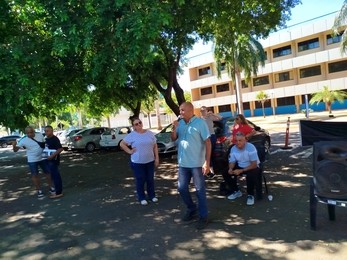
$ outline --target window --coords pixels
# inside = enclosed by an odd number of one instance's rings
[[[229,105],[220,105],[222,106],[218,106],[218,111],[221,112],[227,112],[231,111],[231,106]]]
[[[205,87],[207,88],[203,88],[199,91],[201,92],[201,96],[206,95],[212,94],[212,87]]]
[[[205,67],[198,70],[199,76],[203,76],[211,74],[211,70],[210,66],[206,67]]]
[[[333,36],[335,35],[327,35],[326,37],[327,41],[327,45],[333,44],[341,42],[342,38],[342,33],[338,33],[340,34]]]
[[[255,103],[255,108],[257,109],[262,108],[262,102],[260,100],[256,100]],[[264,108],[271,107],[271,103],[270,99],[268,99],[264,101]]]
[[[318,65],[318,66],[311,67],[302,69],[300,69],[300,78],[312,77],[313,76],[321,75],[321,66]]]
[[[342,71],[346,71],[347,69],[347,60],[342,61],[336,62],[335,62],[328,64],[328,69],[329,73],[333,73]]]
[[[293,96],[291,97],[277,98],[277,105],[280,106],[294,105],[295,103],[295,98]]]
[[[269,84],[269,78],[268,76],[264,76],[262,77],[254,78],[253,81],[253,85],[256,86],[264,85]]]
[[[264,51],[265,59],[266,62],[267,60],[267,51]]]
[[[242,88],[248,88],[249,87],[247,82],[244,80],[242,80],[241,83],[242,84]]]
[[[305,95],[302,95],[301,98],[301,104],[305,104]],[[312,97],[312,94],[307,94],[308,98],[308,102]]]
[[[305,41],[298,43],[298,50],[299,52],[308,50],[316,48],[319,48],[319,39],[317,38],[312,39],[307,41]]]
[[[229,91],[229,85],[227,82],[226,84],[218,85],[216,87],[217,93],[222,92]]]
[[[287,46],[286,46],[279,48],[273,50],[273,57],[275,58],[283,56],[290,55],[292,53],[291,50],[291,46],[289,45]]]
[[[249,110],[250,108],[250,102],[243,102],[243,109],[245,110]]]
[[[226,69],[226,63],[224,62],[223,61],[220,65],[220,71],[222,71]]]
[[[289,72],[284,72],[276,74],[275,75],[275,82],[281,82],[291,80],[293,79],[292,73],[288,71]]]

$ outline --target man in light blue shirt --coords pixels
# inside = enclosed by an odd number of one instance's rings
[[[178,186],[178,190],[183,200],[187,207],[187,211],[182,220],[185,221],[189,221],[193,219],[199,210],[199,220],[197,224],[197,229],[202,229],[208,225],[208,215],[204,174],[209,173],[210,169],[211,146],[210,133],[206,122],[202,119],[194,115],[194,108],[191,102],[186,102],[181,104],[180,109],[180,120],[173,121],[173,130],[171,134],[171,139],[177,143],[178,151],[178,163],[179,167]],[[189,185],[192,178],[195,187],[198,200],[198,207],[193,201],[189,191]]]

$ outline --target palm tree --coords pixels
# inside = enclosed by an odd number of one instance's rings
[[[216,36],[216,46],[214,52],[215,58],[217,62],[217,66],[218,76],[220,77],[222,66],[223,63],[233,81],[236,83],[235,86],[238,108],[238,113],[243,114],[243,110],[241,90],[242,81],[241,80],[241,72],[243,72],[247,82],[251,79],[252,74],[257,75],[258,67],[260,65],[264,66],[265,62],[265,52],[261,44],[256,39],[249,35],[238,34],[234,33],[229,35],[228,37],[220,37]]]
[[[263,117],[265,118],[265,112],[264,105],[266,101],[269,101],[269,97],[268,94],[263,91],[260,91],[256,96],[256,100],[257,98],[259,103],[260,101],[262,106]]]
[[[335,35],[340,35],[343,30],[342,36],[341,45],[341,52],[347,53],[347,30],[346,26],[347,22],[347,0],[345,0],[341,8],[339,13],[336,17],[334,23],[333,28],[332,28]]]
[[[312,97],[309,102],[311,104],[322,102],[326,103],[326,106],[329,112],[329,114],[330,116],[332,112],[331,108],[331,104],[336,100],[340,102],[341,103],[343,102],[346,97],[347,99],[347,93],[344,92],[339,90],[329,90],[328,86],[324,86],[322,90],[313,94]]]

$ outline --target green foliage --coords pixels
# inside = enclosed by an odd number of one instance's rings
[[[331,104],[336,100],[341,103],[343,102],[346,97],[347,99],[347,93],[343,91],[339,90],[329,90],[329,87],[327,86],[323,86],[323,89],[320,91],[313,94],[312,97],[309,102],[311,104],[322,102],[326,103],[329,114],[333,113],[332,112],[331,108]]]
[[[136,115],[141,110],[141,103],[154,95],[153,86],[162,95],[166,103],[175,114],[179,113],[178,106],[186,100],[182,89],[178,84],[177,75],[186,61],[184,57],[198,39],[210,40],[214,37],[221,46],[227,46],[227,40],[223,41],[224,35],[250,35],[260,37],[265,36],[272,30],[286,21],[291,8],[297,4],[299,0],[263,0],[219,1],[206,0],[182,1],[124,0],[120,1],[78,0],[58,0],[54,1],[38,0],[25,1],[15,0],[5,0],[0,2],[0,56],[2,63],[0,70],[0,97],[2,101],[0,109],[0,124],[14,128],[23,127],[33,118],[54,118],[71,105],[80,110],[86,110],[85,115],[96,118],[109,114],[123,106],[127,107]],[[95,86],[95,90],[91,92],[86,87],[91,84]],[[171,97],[174,92],[175,100]]]
[[[269,97],[269,96],[266,92],[262,91],[259,91],[256,96],[256,100],[257,98],[259,102],[264,102],[268,101]]]
[[[347,1],[345,0],[342,6],[338,15],[336,16],[332,30],[333,30],[334,35],[338,35],[342,32],[341,51],[341,53],[347,53],[347,26],[346,28],[347,22]]]
[[[265,102],[269,100],[269,97],[267,93],[263,91],[259,91],[256,96],[256,100],[257,98],[260,103],[261,103],[262,107],[263,117],[265,117],[265,111],[264,106]]]

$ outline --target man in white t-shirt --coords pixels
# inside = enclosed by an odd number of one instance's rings
[[[237,182],[237,175],[246,175],[247,191],[247,205],[254,205],[254,189],[259,189],[259,184],[261,187],[261,171],[259,167],[260,162],[258,156],[257,151],[254,145],[247,142],[244,133],[238,132],[235,137],[236,137],[236,144],[231,148],[229,158],[229,169],[228,173],[229,178],[224,177],[228,185],[231,189],[233,193],[228,196],[228,199],[233,200],[237,198],[242,196],[242,194],[238,187]]]
[[[29,126],[25,130],[26,135],[18,141],[18,145],[16,141],[13,142],[13,151],[16,152],[21,148],[26,149],[27,159],[31,174],[34,185],[37,191],[38,198],[43,198],[44,194],[41,189],[40,180],[38,176],[39,170],[39,165],[45,175],[50,188],[49,191],[51,194],[55,194],[55,189],[52,183],[50,174],[47,165],[46,160],[43,159],[42,156],[43,149],[40,144],[44,144],[44,139],[43,135],[39,133],[35,133],[34,128]]]

